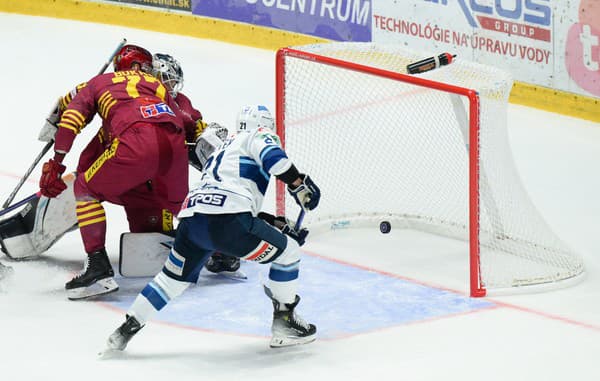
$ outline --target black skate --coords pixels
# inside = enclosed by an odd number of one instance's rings
[[[65,287],[67,291],[68,299],[73,300],[83,299],[113,292],[118,291],[118,285],[114,279],[114,272],[104,249],[88,255],[84,273],[78,275],[70,281],[66,283]]]
[[[306,344],[312,342],[316,339],[316,326],[305,321],[294,311],[301,298],[297,294],[295,300],[292,304],[284,304],[285,307],[281,306],[280,303],[271,297],[274,306],[274,310],[272,326],[272,338],[270,343],[270,347],[275,348]],[[269,295],[270,291],[266,294]]]
[[[126,321],[109,336],[107,343],[107,349],[115,351],[123,351],[133,336],[143,328],[144,326],[140,324],[136,318],[132,316],[126,315]]]
[[[210,257],[205,265],[205,267],[208,271],[212,273],[221,275],[231,279],[238,280],[246,280],[247,276],[240,269],[240,260],[238,257],[226,255],[221,253],[216,252]]]

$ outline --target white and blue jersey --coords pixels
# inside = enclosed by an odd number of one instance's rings
[[[252,131],[242,131],[230,137],[219,147],[212,154],[207,160],[199,186],[189,192],[178,215],[178,218],[191,217],[194,213],[215,214],[224,214],[246,212],[251,212],[253,216],[257,215],[261,208],[271,175],[277,176],[288,170],[293,165],[282,148],[279,137],[269,129],[260,128]]]

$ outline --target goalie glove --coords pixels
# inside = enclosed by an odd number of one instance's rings
[[[289,184],[287,188],[290,194],[295,200],[298,205],[302,208],[306,210],[312,210],[316,208],[319,202],[320,198],[320,190],[308,175],[300,174],[300,178],[302,179],[302,183],[298,186],[293,189]]]
[[[201,171],[211,154],[222,145],[228,134],[228,129],[217,123],[212,122],[205,128],[203,133],[197,138],[194,148],[194,158],[190,161],[193,166]]]
[[[44,125],[40,131],[38,136],[38,140],[44,142],[48,142],[53,141],[55,136],[58,129],[58,123],[60,119],[61,110],[60,103],[62,98],[59,98],[56,103],[54,107],[46,119]]]

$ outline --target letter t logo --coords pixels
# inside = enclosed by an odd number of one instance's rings
[[[599,45],[598,36],[596,36],[591,33],[591,29],[589,25],[583,25],[582,32],[579,36],[580,41],[582,45],[583,55],[582,59],[584,64],[586,68],[592,71],[598,71],[600,66],[598,61],[596,61],[592,55],[592,48]]]

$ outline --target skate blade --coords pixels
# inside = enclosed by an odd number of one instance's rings
[[[93,284],[87,287],[83,287],[67,290],[67,296],[69,300],[78,300],[85,299],[114,292],[118,291],[119,287],[115,280],[112,277],[99,280]]]
[[[316,340],[316,334],[304,337],[274,337],[271,339],[270,346],[272,348],[280,348],[300,345],[307,344],[312,342]]]
[[[239,270],[235,271],[222,271],[217,273],[207,272],[210,276],[221,276],[228,279],[239,281],[246,281],[248,278],[246,274]]]
[[[119,334],[118,335],[118,329],[110,335],[107,341],[106,346],[104,350],[98,353],[98,357],[101,359],[106,359],[113,358],[117,356],[122,353],[128,343],[119,342],[118,338]]]
[[[98,352],[97,356],[98,360],[107,360],[121,357],[124,351],[120,350],[111,348],[105,348],[105,349],[99,352]]]

